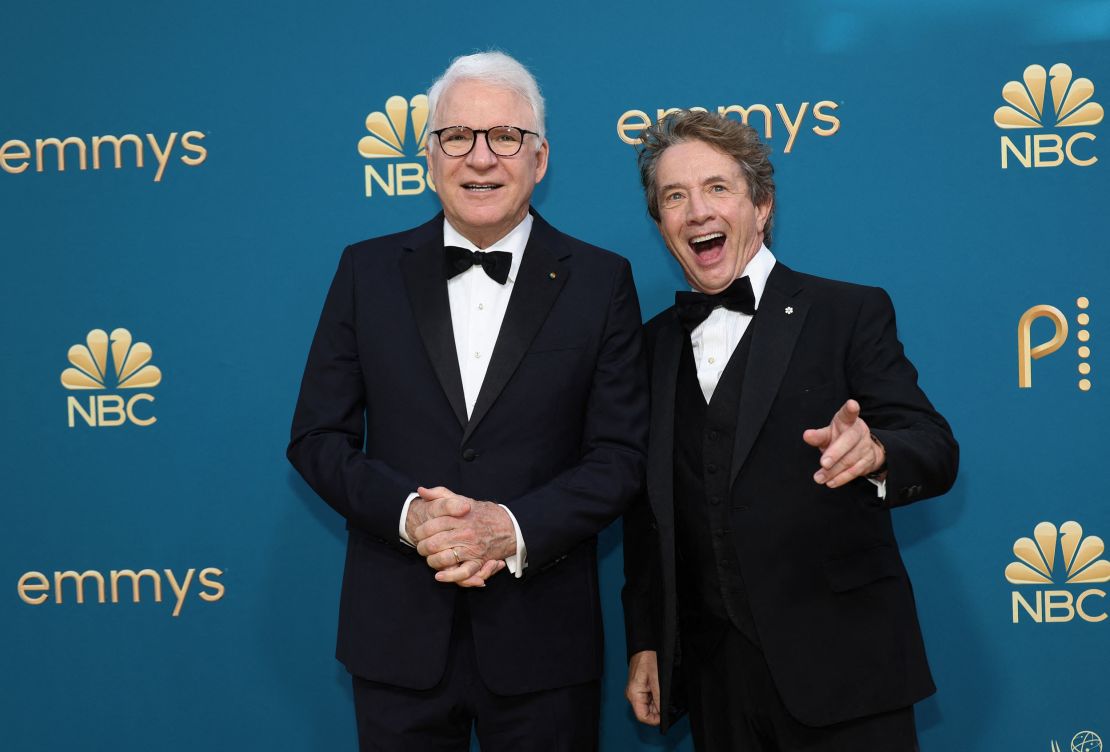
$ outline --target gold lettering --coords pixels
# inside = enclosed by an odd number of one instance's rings
[[[1073,146],[1076,141],[1081,139],[1093,141],[1096,140],[1094,134],[1087,132],[1080,132],[1071,137],[1067,142],[1066,149],[1066,153],[1069,160],[1078,166],[1090,166],[1098,161],[1098,157],[1094,155],[1085,160],[1077,158],[1073,152]]]
[[[796,121],[792,121],[789,116],[785,108],[782,104],[776,104],[776,108],[788,132],[788,140],[783,153],[789,153],[793,146],[796,137],[809,104],[809,102],[803,102],[799,108]]]
[[[1070,592],[1066,591],[1046,591],[1044,600],[1045,622],[1065,622],[1070,621],[1075,617],[1075,613],[1072,603],[1072,596]],[[1064,615],[1054,615],[1054,613],[1062,611]]]
[[[122,397],[113,394],[111,395],[98,395],[97,401],[99,426],[117,426],[121,425],[125,422],[126,418],[124,407],[124,401]],[[113,415],[117,417],[111,418],[107,416]]]
[[[127,402],[126,411],[128,419],[134,424],[142,426],[147,426],[156,422],[157,418],[154,416],[144,419],[138,418],[134,412],[134,406],[136,402],[141,401],[154,402],[154,396],[146,393],[141,393],[134,396]]]
[[[140,603],[140,580],[144,577],[149,577],[153,584],[155,602],[161,602],[161,580],[159,574],[154,570],[147,568],[136,572],[130,569],[118,570],[112,570],[110,574],[111,594],[112,603],[119,603],[118,584],[120,578],[126,577],[131,580],[132,585],[133,603]]]
[[[137,135],[128,134],[118,138],[112,135],[96,136],[92,138],[91,146],[93,154],[93,170],[100,169],[100,146],[104,143],[111,143],[114,148],[114,167],[119,170],[122,166],[122,146],[124,142],[134,143],[136,158],[136,167],[141,168],[143,164],[143,145],[141,140]]]
[[[1076,600],[1076,610],[1082,619],[1088,622],[1094,623],[1101,622],[1107,619],[1108,615],[1105,611],[1097,615],[1092,615],[1086,611],[1083,604],[1086,599],[1092,595],[1096,595],[1101,598],[1105,598],[1106,594],[1105,591],[1098,589],[1090,589],[1082,593]]]
[[[164,570],[166,576],[170,583],[176,598],[176,603],[172,615],[175,617],[179,616],[184,601],[195,570],[195,568],[188,569],[183,583],[179,586],[171,569]]]
[[[1063,139],[1057,134],[1039,134],[1033,137],[1034,151],[1034,167],[1055,167],[1060,165],[1064,162],[1063,148]],[[1046,153],[1050,157],[1056,157],[1051,161],[1045,157]]]
[[[196,155],[196,157],[182,156],[181,161],[190,166],[196,166],[202,163],[206,160],[208,153],[206,148],[193,142],[193,138],[198,141],[205,138],[205,134],[198,131],[189,131],[184,134],[181,139],[181,144],[185,151],[190,152]]]
[[[216,602],[223,598],[225,591],[225,586],[221,583],[209,578],[209,576],[218,577],[223,575],[223,571],[217,568],[211,567],[201,570],[198,578],[201,584],[212,589],[212,593],[200,592],[199,595],[202,599],[208,602]]]
[[[388,182],[384,181],[379,172],[371,165],[365,165],[365,188],[367,197],[371,197],[373,192],[372,189],[373,182],[376,182],[386,195],[392,196],[395,192],[394,185],[394,163],[388,163],[387,168]]]
[[[1032,384],[1031,368],[1033,360],[1042,358],[1060,349],[1066,340],[1068,333],[1068,321],[1060,310],[1050,305],[1037,305],[1024,312],[1019,320],[1018,329],[1019,388],[1030,388]],[[1053,338],[1036,346],[1031,345],[1031,331],[1033,323],[1037,318],[1048,318],[1054,326]]]
[[[43,156],[45,147],[52,146],[56,148],[58,169],[59,173],[65,171],[65,146],[77,146],[80,170],[87,170],[87,150],[84,141],[76,137],[68,137],[63,141],[56,138],[36,139],[36,159],[37,163],[36,170],[42,173],[44,169],[44,161]]]
[[[169,159],[175,142],[177,137],[177,132],[173,132],[169,135],[164,151],[160,146],[156,137],[150,133],[147,134],[147,140],[155,154],[158,161],[158,169],[154,178],[154,182],[160,182]]]
[[[1034,621],[1040,623],[1043,621],[1042,601],[1042,592],[1038,590],[1035,594],[1036,596],[1035,600],[1036,604],[1035,608],[1029,604],[1021,594],[1017,591],[1012,591],[1012,620],[1015,625],[1019,622],[1019,604],[1032,617]]]
[[[824,137],[831,136],[838,132],[841,122],[839,118],[834,115],[829,115],[825,113],[825,109],[834,110],[838,108],[837,103],[827,100],[823,100],[814,105],[812,112],[815,119],[830,124],[826,129],[819,126],[815,126],[811,129],[816,135]]]
[[[78,604],[84,604],[84,583],[86,578],[92,578],[97,582],[98,603],[105,603],[105,584],[103,576],[95,570],[88,570],[80,574],[73,570],[55,571],[55,579],[54,583],[56,600],[57,604],[63,604],[63,594],[62,585],[64,580],[73,579],[76,584],[76,596]]]
[[[30,571],[22,575],[17,584],[17,592],[20,598],[26,603],[30,605],[40,605],[49,598],[47,591],[49,591],[50,585],[48,578],[42,573],[35,571]],[[29,592],[39,592],[44,594],[32,596],[28,595]],[[37,579],[37,582],[32,582],[33,579]]]
[[[9,140],[0,147],[0,168],[9,173],[18,174],[23,172],[28,169],[31,152],[27,143],[19,140]],[[23,160],[24,164],[13,166],[9,164],[9,160]]]
[[[88,426],[97,426],[96,417],[95,397],[90,394],[89,399],[88,411],[86,412],[81,403],[75,396],[69,396],[67,400],[68,414],[68,426],[71,428],[75,427],[74,414],[75,411],[82,416]]]
[[[652,124],[647,113],[640,110],[633,109],[622,114],[617,123],[617,135],[625,144],[635,145],[640,143],[640,134]]]
[[[422,165],[418,163],[402,163],[396,165],[397,195],[414,195],[422,193],[425,187],[424,180],[424,170]]]
[[[658,121],[662,121],[668,115],[673,113],[680,112],[682,108],[675,108],[657,108],[656,119]]]
[[[1007,151],[1013,154],[1022,166],[1028,168],[1032,166],[1031,143],[1031,136],[1025,135],[1025,148],[1023,152],[1016,146],[1010,138],[1006,136],[1002,136],[1000,140],[1001,150],[1001,165],[1002,169],[1008,169]]]

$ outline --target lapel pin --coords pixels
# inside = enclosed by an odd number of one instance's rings
[[[549,275],[550,279],[554,280],[557,276],[556,272],[553,271],[549,273]]]
[[[787,315],[791,315],[794,311],[793,307],[787,307],[785,308],[785,312]]]

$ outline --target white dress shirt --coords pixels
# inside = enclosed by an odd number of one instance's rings
[[[486,249],[480,249],[456,230],[444,218],[444,245],[488,252],[505,251],[513,256],[507,280],[503,285],[490,278],[483,268],[477,265],[449,279],[447,283],[452,325],[463,388],[466,413],[469,418],[473,412],[506,311],[533,223],[532,214],[528,215],[506,235]],[[517,577],[521,577],[526,566],[526,550],[519,524],[510,510],[503,505],[515,529],[517,553],[506,559],[508,570]],[[411,493],[401,511],[399,530],[401,540],[413,546],[405,529],[409,505],[419,494]]]
[[[722,306],[713,310],[705,320],[691,331],[690,337],[699,384],[706,402],[710,401],[724,369],[754,317],[742,312],[730,310]],[[761,246],[760,250],[747,264],[742,275],[750,278],[756,311],[759,306],[768,278],[777,260],[766,246]],[[878,498],[886,499],[886,482],[868,478],[877,488]]]

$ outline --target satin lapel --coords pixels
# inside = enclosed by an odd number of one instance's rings
[[[799,294],[801,289],[795,274],[789,268],[777,263],[769,277],[753,324],[751,346],[738,413],[737,428],[732,457],[730,484],[734,483],[748,456],[775,399],[806,317],[809,305]]]
[[[654,515],[658,524],[669,528],[673,526],[674,506],[674,447],[675,405],[678,369],[686,332],[672,314],[672,319],[660,329],[655,343],[651,375],[651,415],[647,486]]]
[[[528,241],[488,368],[463,438],[465,443],[497,399],[516,370],[569,276],[569,269],[557,254],[548,247],[553,232],[537,215]],[[543,394],[537,394],[536,399],[543,399]]]
[[[437,237],[424,240],[413,247],[408,247],[400,262],[404,280],[415,319],[431,364],[461,426],[465,427],[467,423],[464,395],[453,332],[450,307],[444,271],[442,233],[441,229]]]

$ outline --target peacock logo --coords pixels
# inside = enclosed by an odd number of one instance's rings
[[[154,388],[162,382],[162,371],[150,363],[154,353],[147,342],[134,342],[129,329],[117,328],[109,335],[104,329],[93,329],[86,336],[85,343],[73,345],[68,352],[68,360],[71,365],[62,372],[60,379],[66,389],[76,391],[136,390]],[[92,394],[85,402],[71,394],[67,400],[68,424],[71,429],[77,425],[76,417],[80,416],[89,427],[119,426],[128,422],[145,427],[156,422],[155,416],[139,417],[134,410],[138,402],[154,402],[154,396],[144,392],[131,394],[128,398],[115,394]]]
[[[1002,87],[1002,98],[1006,103],[995,111],[994,122],[997,127],[1008,130],[1031,130],[1049,128],[1072,128],[1098,125],[1104,118],[1103,106],[1092,100],[1095,89],[1093,82],[1085,77],[1075,78],[1069,65],[1057,62],[1047,71],[1042,65],[1036,64],[1026,67],[1021,81],[1011,80]],[[1065,160],[1077,166],[1091,166],[1099,160],[1095,155],[1084,157],[1076,154],[1076,144],[1082,140],[1094,142],[1095,134],[1081,130],[1065,138],[1057,133],[1026,134],[1020,144],[1007,136],[1001,136],[1001,167],[1007,170],[1011,155],[1024,167],[1055,167],[1063,164]],[[1051,113],[1046,102],[1047,93],[1051,93]]]
[[[368,198],[373,197],[375,184],[380,192],[388,196],[421,194],[426,188],[435,188],[422,160],[426,155],[428,116],[428,100],[426,95],[419,94],[408,99],[400,95],[389,96],[382,111],[373,111],[366,117],[365,126],[369,133],[358,141],[358,154],[373,162],[365,165],[365,191]],[[376,161],[384,170],[385,174],[375,165]]]
[[[1070,585],[1090,585],[1110,581],[1110,561],[1100,558],[1105,551],[1105,543],[1099,536],[1085,536],[1079,522],[1067,521],[1058,527],[1050,522],[1042,522],[1035,526],[1032,538],[1022,536],[1013,544],[1013,552],[1017,559],[1005,567],[1006,581],[1019,586]],[[1093,597],[1104,599],[1107,593],[1097,588],[1088,588],[1077,595],[1071,590],[1037,588],[1032,603],[1016,589],[1012,597],[1013,623],[1018,623],[1023,610],[1036,623],[1071,621],[1077,615],[1086,622],[1101,622],[1107,619],[1107,613],[1094,613],[1086,602]]]

